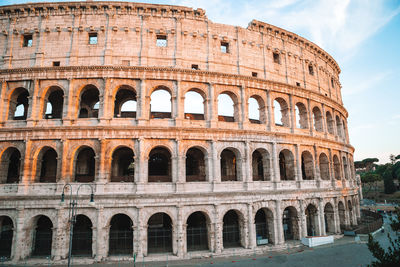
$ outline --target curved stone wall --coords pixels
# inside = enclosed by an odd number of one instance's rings
[[[118,259],[131,259],[134,252],[139,259],[152,260],[165,259],[165,253],[176,259],[213,255],[242,254],[267,251],[297,244],[295,240],[308,235],[321,235],[337,233],[356,224],[360,216],[358,190],[353,165],[353,148],[349,143],[347,128],[347,112],[342,105],[339,78],[340,69],[334,59],[316,45],[293,33],[259,21],[252,21],[247,29],[214,23],[208,20],[203,10],[183,7],[120,2],[74,2],[29,4],[0,7],[1,86],[0,104],[0,227],[2,231],[0,253],[14,261],[46,261],[44,257],[50,255],[53,261],[65,262],[68,252],[68,199],[59,203],[64,187],[69,182],[66,194],[79,192],[76,227],[81,235],[73,245],[73,254],[84,256],[74,261],[87,262]],[[186,113],[185,101],[188,92],[198,92],[204,113]],[[169,94],[169,111],[158,111],[152,103],[154,92]],[[232,102],[233,114],[228,116],[218,111],[222,105],[221,95],[227,95]],[[90,188],[81,184],[89,184],[93,188],[95,203],[89,204]],[[251,99],[255,100],[257,113],[251,112]],[[122,107],[129,102],[135,104],[127,109]],[[88,244],[82,249],[79,244]]]

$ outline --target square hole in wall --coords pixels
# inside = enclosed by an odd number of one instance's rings
[[[229,53],[229,43],[225,42],[221,42],[220,49],[222,53]]]
[[[167,36],[165,35],[157,35],[156,46],[159,47],[167,47]]]
[[[258,77],[258,73],[256,72],[252,72],[252,77]]]
[[[32,47],[33,43],[33,38],[32,34],[27,34],[29,35],[23,35],[23,47]]]
[[[93,45],[98,43],[98,37],[97,33],[89,33],[89,44]]]
[[[54,67],[59,66],[60,66],[60,61],[53,61],[52,64]]]
[[[191,67],[192,70],[199,70],[199,66],[196,64],[192,64]]]
[[[274,52],[273,55],[273,59],[274,63],[280,64],[280,54],[276,52]]]
[[[296,82],[296,86],[300,87],[301,86],[300,82]]]
[[[314,75],[314,70],[312,65],[311,64],[308,66],[309,72],[310,75]]]

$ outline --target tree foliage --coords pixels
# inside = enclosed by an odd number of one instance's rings
[[[370,191],[374,186],[375,192],[376,190],[378,185],[377,182],[382,180],[382,176],[378,174],[373,172],[368,172],[370,173],[365,173],[361,175],[361,180],[364,186],[365,187],[363,188],[368,187],[368,190],[365,191]]]
[[[385,171],[383,175],[384,183],[384,190],[385,194],[391,194],[395,192],[396,192],[396,186],[394,185],[393,178],[393,168],[394,167],[390,166]]]

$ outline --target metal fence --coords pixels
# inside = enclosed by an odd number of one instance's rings
[[[368,210],[361,210],[361,219],[362,221],[360,225],[355,229],[355,233],[358,234],[367,234],[375,231],[382,227],[383,223],[383,219],[382,215],[379,214]]]
[[[236,247],[240,246],[240,231],[239,226],[238,224],[234,224],[226,225],[224,223],[223,230],[223,245],[225,248]]]
[[[109,242],[109,254],[112,255],[132,255],[133,251],[133,234],[132,230],[112,230],[110,231]]]
[[[149,228],[148,231],[148,253],[157,253],[172,252],[172,229],[170,228]]]
[[[206,226],[201,226],[197,227],[188,227],[187,230],[187,251],[203,250],[207,250],[208,248],[208,239],[207,235],[208,235]]]

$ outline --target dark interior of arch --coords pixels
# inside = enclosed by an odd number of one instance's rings
[[[237,214],[234,210],[229,210],[225,215],[223,219],[223,244],[224,248],[239,247],[241,246],[240,237],[240,233],[239,218]]]
[[[50,90],[54,90],[49,94],[47,101],[47,103],[51,103],[51,112],[49,113],[45,113],[45,117],[47,119],[58,119],[62,118],[63,107],[64,99],[64,94],[63,90],[57,87],[53,89],[51,87]],[[46,106],[45,108],[45,112],[46,112]]]
[[[129,101],[132,101],[137,102],[137,98],[136,93],[132,88],[128,86],[120,88],[117,93],[115,98],[114,107],[114,117],[129,118],[135,118],[136,116],[136,111],[135,109],[131,109],[128,111],[123,111],[121,110],[123,105]]]
[[[307,235],[310,236],[316,236],[317,227],[316,222],[317,218],[318,220],[317,214],[317,210],[314,205],[308,205],[305,211],[306,219],[307,231]]]
[[[264,242],[260,240],[267,240],[268,238],[268,242],[270,241],[269,232],[268,226],[267,217],[263,209],[259,209],[256,214],[255,216],[255,220],[256,234],[257,245],[262,245],[265,243]]]
[[[150,152],[148,164],[148,182],[172,182],[171,171],[171,155],[167,149],[161,147],[157,147]]]
[[[253,152],[252,157],[252,161],[253,177],[253,181],[261,181],[265,180],[264,177],[264,170],[263,157],[261,153],[257,150]]]
[[[79,118],[98,118],[98,111],[99,111],[96,105],[99,101],[99,93],[98,89],[94,86],[87,86],[84,90],[83,88],[83,93],[81,94],[80,103]]]
[[[196,212],[191,214],[187,220],[187,251],[204,250],[209,250],[208,243],[208,238],[207,221],[205,215],[201,212]]]
[[[148,225],[148,253],[167,253],[172,252],[172,222],[169,216],[165,213],[156,213],[149,218]]]
[[[313,161],[311,154],[306,152],[303,152],[301,156],[301,163],[302,179],[305,180],[312,180],[314,179],[313,168],[314,170]]]
[[[328,180],[330,179],[329,162],[329,161],[326,155],[322,153],[319,158],[319,162],[320,174],[322,180]]]
[[[74,223],[74,228],[72,240],[72,248],[71,253],[75,256],[92,256],[92,222],[87,216],[83,215],[77,215],[75,225]]]
[[[294,167],[294,163],[292,155],[290,151],[286,150],[282,151],[281,151],[279,155],[279,160],[280,174],[281,180],[295,180]]]
[[[21,156],[20,152],[17,149],[13,148],[12,148],[9,153],[8,165],[7,178],[6,183],[18,183],[19,181],[20,176]]]
[[[196,148],[191,148],[187,151],[186,156],[186,180],[187,182],[200,181],[206,181],[205,168],[204,154],[200,149]]]
[[[127,215],[123,214],[116,214],[111,220],[110,224],[109,243],[109,255],[132,255],[133,251],[133,227],[132,229],[133,224],[131,219]]]
[[[134,156],[133,150],[127,147],[123,147],[116,150],[113,154],[112,159],[111,182],[134,182],[134,173],[135,169]]]
[[[324,212],[325,230],[327,234],[329,233],[333,233],[335,232],[334,219],[334,210],[331,204],[329,203],[328,203],[325,205]]]
[[[340,180],[341,180],[341,170],[340,170],[341,168],[340,163],[337,157],[335,156],[333,157],[334,167],[335,179]]]
[[[298,236],[298,230],[297,217],[297,213],[294,209],[294,208],[289,207],[284,210],[283,215],[283,221],[284,239],[287,240],[292,240],[297,238]]]
[[[28,111],[29,101],[29,92],[25,89],[21,88],[16,90],[18,90],[18,92],[16,92],[17,96],[14,103],[10,103],[10,112],[13,116],[13,120],[26,120]],[[20,108],[24,111],[21,113],[18,112]]]
[[[228,149],[224,149],[221,154],[220,165],[221,163],[221,181],[237,181],[237,161],[235,153]]]
[[[57,167],[57,154],[55,150],[51,148],[49,148],[43,155],[41,162],[40,175],[39,182],[46,183],[55,183],[56,181]]]
[[[93,182],[94,180],[95,168],[95,154],[93,150],[93,149],[87,147],[80,150],[76,160],[75,181],[78,182]]]
[[[343,231],[347,228],[345,220],[345,209],[344,204],[340,201],[338,204],[339,217],[340,225],[340,230]]]
[[[34,242],[32,255],[35,256],[39,256],[43,257],[52,255],[51,254],[52,244],[52,231],[53,225],[51,221],[48,217],[44,216],[40,216],[37,221],[36,226],[36,227],[34,234]]]
[[[4,217],[0,217],[0,257],[11,258],[11,254],[13,237],[13,224],[12,220],[8,217],[6,216],[2,216]]]

